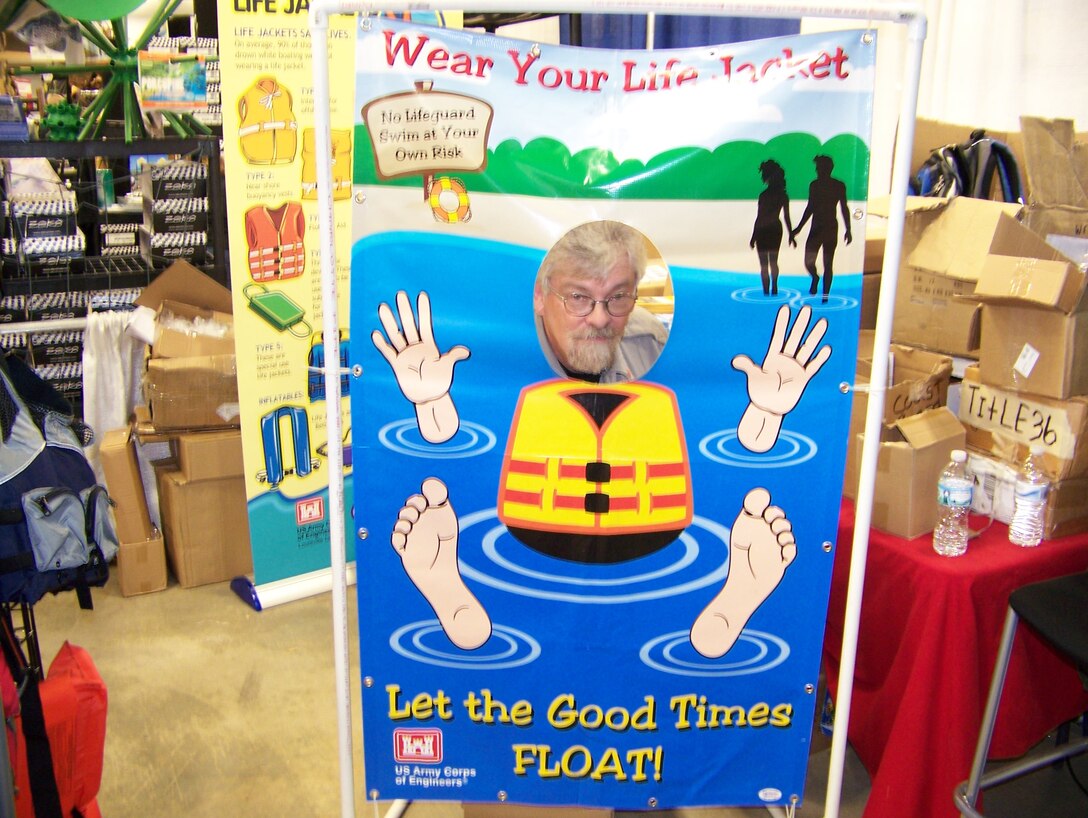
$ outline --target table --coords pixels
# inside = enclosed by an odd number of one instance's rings
[[[965,556],[945,559],[934,554],[929,534],[909,541],[873,530],[870,535],[848,738],[871,777],[871,789],[864,818],[939,818],[959,816],[953,805],[953,788],[968,776],[1011,590],[1025,584],[1088,569],[1088,533],[1047,542],[1028,550],[1008,543],[1006,526],[996,522],[982,536],[971,540]],[[1009,758],[1023,754],[1051,730],[1088,709],[1088,694],[1075,671],[1029,630],[1019,628],[991,747],[992,758]],[[837,689],[847,582],[854,524],[853,503],[843,501],[824,648],[824,666],[832,696]],[[985,518],[972,518],[972,528],[981,528]]]

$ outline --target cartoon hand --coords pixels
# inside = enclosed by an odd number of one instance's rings
[[[847,227],[845,232],[844,239],[845,244],[849,245],[852,241],[852,233],[851,228]]]
[[[789,245],[795,248],[797,247],[797,243],[795,238],[795,234],[792,230],[789,235]]]
[[[764,452],[772,448],[778,437],[783,416],[795,408],[809,382],[831,355],[831,347],[826,345],[812,356],[827,328],[827,319],[819,318],[802,344],[811,312],[808,306],[802,307],[787,338],[786,331],[790,315],[789,307],[784,305],[778,311],[769,348],[762,365],[758,366],[746,355],[736,355],[731,366],[747,375],[750,404],[738,425],[738,441],[752,452]]]
[[[370,336],[375,346],[389,364],[405,397],[415,405],[421,435],[431,443],[448,441],[458,430],[459,420],[456,409],[449,394],[453,379],[453,370],[456,363],[469,357],[471,351],[459,344],[443,354],[439,353],[433,334],[429,296],[422,290],[417,297],[418,327],[407,294],[400,290],[395,297],[400,321],[399,326],[391,308],[384,302],[379,306],[378,315],[385,332],[374,330]]]
[[[771,504],[770,494],[765,488],[755,487],[746,494],[742,508],[730,530],[729,573],[722,589],[696,619],[690,633],[691,644],[701,655],[716,659],[728,652],[757,608],[767,599],[780,583],[787,569],[797,556],[797,547],[792,525],[782,508]]]

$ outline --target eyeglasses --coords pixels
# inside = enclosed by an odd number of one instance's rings
[[[556,291],[548,288],[554,295],[561,300],[568,314],[578,317],[585,317],[590,315],[598,304],[602,304],[609,315],[613,317],[624,317],[630,314],[634,308],[636,301],[635,296],[628,293],[618,293],[606,299],[594,299],[586,294],[578,292],[573,292],[565,296]]]

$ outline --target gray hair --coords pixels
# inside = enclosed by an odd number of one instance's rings
[[[608,220],[600,220],[585,223],[570,230],[556,242],[546,255],[538,273],[538,283],[548,286],[552,273],[562,271],[579,279],[604,281],[618,261],[626,260],[634,272],[636,285],[643,278],[646,266],[646,247],[643,235],[637,230],[620,222]]]

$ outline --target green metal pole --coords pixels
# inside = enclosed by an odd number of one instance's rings
[[[165,111],[163,113],[164,119],[168,122],[179,135],[183,137],[188,137],[192,135],[180,120],[175,112]]]
[[[186,113],[181,116],[182,121],[192,130],[207,135],[212,135],[213,131],[207,126],[199,120],[194,117],[191,113]]]
[[[86,139],[88,135],[95,129],[96,122],[104,122],[107,115],[108,109],[117,93],[120,82],[116,77],[111,77],[111,79],[103,89],[96,101],[102,100],[102,104],[99,106],[101,110],[97,111],[94,119],[88,119],[76,138],[80,140]],[[96,130],[100,131],[101,127]]]
[[[103,107],[106,99],[106,91],[111,84],[115,82],[114,77],[107,81],[106,86],[101,89],[92,102],[82,114],[82,118],[86,120],[94,118]]]
[[[130,82],[124,82],[122,90],[123,95],[124,113],[124,122],[125,140],[126,144],[131,143],[133,139],[134,109],[135,108],[134,91]]]
[[[76,21],[84,37],[90,41],[107,55],[111,58],[115,58],[119,53],[115,45],[109,41],[101,31],[92,23],[84,21]]]
[[[110,21],[113,28],[114,38],[119,51],[127,51],[128,46],[127,39],[127,25],[125,17],[114,19]]]
[[[173,13],[181,3],[181,0],[163,0],[156,14],[152,17],[144,31],[132,47],[133,51],[143,50],[150,40]]]

